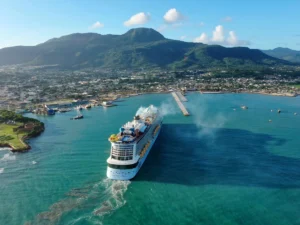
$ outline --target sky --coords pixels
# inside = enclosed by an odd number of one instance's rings
[[[103,34],[122,34],[132,28],[143,27],[153,28],[161,33],[167,38],[191,42],[200,42],[208,44],[218,44],[229,47],[240,46],[262,49],[272,49],[276,47],[286,47],[300,51],[300,0],[253,0],[249,1],[237,0],[152,0],[145,1],[141,0],[71,0],[0,0],[0,48],[21,45],[35,45],[46,41],[52,38],[74,33],[80,33],[93,32]]]

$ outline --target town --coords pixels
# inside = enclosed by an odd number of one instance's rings
[[[288,96],[297,96],[300,92],[300,78],[299,74],[300,68],[296,67],[269,68],[265,70],[260,70],[256,71],[252,69],[240,71],[236,69],[220,68],[213,69],[171,71],[158,69],[148,70],[127,70],[87,68],[78,70],[62,69],[55,66],[28,66],[14,65],[0,67],[0,108],[5,109],[23,109],[32,108],[37,104],[41,104],[78,101],[79,100],[92,100],[96,102],[109,101],[122,97],[127,97],[133,95],[148,93],[158,93],[169,92],[174,90],[207,92],[236,93],[255,93]]]

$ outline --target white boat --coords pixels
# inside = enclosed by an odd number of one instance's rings
[[[88,104],[84,106],[85,109],[89,109],[93,106],[90,104]]]
[[[105,107],[109,107],[116,106],[111,102],[113,101],[104,101],[103,103],[102,101],[102,106]]]
[[[114,134],[110,136],[109,140],[111,143],[111,150],[109,158],[107,160],[108,165],[107,168],[107,177],[111,179],[118,180],[129,180],[133,178],[137,174],[139,170],[142,166],[148,155],[160,132],[162,124],[162,117],[159,113],[158,109],[152,105],[147,108],[143,108],[138,111],[132,122],[128,122],[120,128],[120,132],[118,134]]]
[[[80,105],[74,108],[79,111],[83,109],[84,108]]]

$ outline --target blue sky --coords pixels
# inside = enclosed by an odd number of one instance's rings
[[[300,0],[273,1],[269,0],[236,1],[214,0],[207,1],[201,0],[182,1],[156,0],[147,1],[137,0],[130,1],[118,0],[91,0],[87,1],[75,0],[52,0],[48,1],[40,0],[25,1],[9,0],[0,0],[0,48],[18,45],[36,45],[54,37],[58,37],[72,33],[94,32],[104,34],[124,34],[129,28],[140,27],[150,27],[159,31],[167,38],[189,41],[202,42],[210,44],[220,44],[226,46],[247,46],[251,48],[269,49],[280,46],[300,50]]]

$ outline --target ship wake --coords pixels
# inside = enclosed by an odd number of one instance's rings
[[[81,188],[76,188],[65,194],[67,197],[51,205],[48,210],[37,215],[34,221],[27,222],[28,225],[39,224],[49,225],[58,223],[63,221],[63,224],[68,224],[73,225],[89,223],[94,224],[101,224],[106,215],[111,215],[113,212],[126,204],[126,200],[124,196],[131,181],[115,181],[107,178],[95,183],[93,183]],[[64,218],[71,218],[65,221]]]
[[[95,215],[102,216],[106,214],[112,213],[115,210],[121,207],[126,204],[126,199],[125,201],[124,195],[130,183],[130,181],[123,181],[111,180],[107,178],[103,180],[103,182],[99,185],[104,185],[104,186],[106,190],[106,196],[109,198],[102,203],[100,207],[96,208],[93,213]]]

